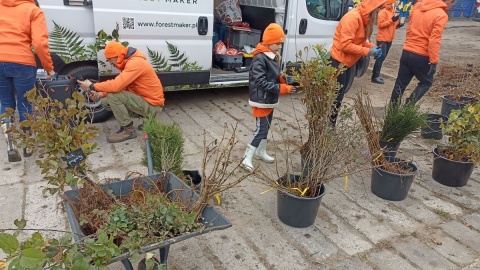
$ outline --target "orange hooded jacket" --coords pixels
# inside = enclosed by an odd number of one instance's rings
[[[395,34],[396,28],[399,22],[399,19],[395,22],[392,21],[392,17],[395,15],[395,11],[392,7],[391,5],[388,5],[378,13],[377,22],[378,30],[376,38],[377,42],[392,42],[395,36]]]
[[[164,106],[164,95],[162,85],[155,71],[146,59],[146,56],[138,50],[133,48],[125,48],[121,54],[118,57],[116,64],[117,68],[122,72],[113,79],[93,84],[96,91],[103,92],[104,96],[108,93],[120,92],[126,90],[136,94],[142,97],[150,104],[156,106]]]
[[[428,0],[415,4],[412,12],[406,34],[406,39],[403,50],[418,54],[424,56],[428,56],[431,64],[438,64],[440,45],[443,31],[448,21],[448,15],[446,14],[447,6],[442,0]]]
[[[366,31],[365,27],[369,24],[369,14],[381,6],[385,4],[386,0],[365,0],[357,5],[357,7],[346,13],[337,25],[333,39],[333,44],[331,50],[331,54],[333,58],[341,63],[345,64],[348,69],[355,64],[362,56],[367,56],[370,48],[374,47],[375,45],[366,41]]]
[[[33,45],[34,49],[39,58],[44,69],[48,72],[53,70],[53,63],[50,54],[50,50],[48,44],[48,32],[43,11],[35,5],[34,0],[0,0],[0,62],[4,62],[15,63],[32,66],[36,66],[35,56],[32,51],[31,46]]]

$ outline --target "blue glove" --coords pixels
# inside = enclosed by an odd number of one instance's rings
[[[430,67],[429,71],[427,75],[429,76],[433,76],[436,72],[436,70],[437,64],[433,64],[429,63]]]
[[[381,57],[382,55],[382,49],[380,47],[376,46],[374,47],[369,50],[369,54],[368,55],[370,56],[374,56],[374,59],[377,59]]]

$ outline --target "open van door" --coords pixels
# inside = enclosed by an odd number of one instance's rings
[[[325,44],[328,50],[332,45],[334,32],[339,21],[343,15],[351,9],[354,5],[352,0],[294,0],[288,2],[288,7],[287,12],[289,18],[293,18],[288,26],[287,41],[288,42],[287,51],[283,53],[287,61],[296,62],[296,53],[307,46],[314,44]]]
[[[92,0],[95,26],[95,32],[99,35],[103,31],[108,36],[118,31],[118,40],[123,43],[128,42],[128,46],[136,48],[146,55],[148,60],[159,75],[163,85],[198,84],[209,84],[210,70],[212,63],[213,11],[213,0],[142,0],[138,1],[124,0],[107,1],[103,0]],[[100,74],[119,73],[116,69],[107,64],[103,66],[101,61],[105,61],[103,51],[98,55]]]

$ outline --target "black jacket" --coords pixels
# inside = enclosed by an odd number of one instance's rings
[[[273,59],[269,58],[265,53],[259,53],[254,57],[250,66],[249,77],[249,105],[253,107],[262,108],[274,108],[278,106],[278,102],[280,89],[280,85],[279,78],[281,71],[279,64],[277,62],[277,56]]]

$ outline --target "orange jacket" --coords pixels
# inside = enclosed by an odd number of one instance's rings
[[[150,104],[156,106],[164,106],[164,95],[162,85],[155,71],[146,59],[145,55],[136,49],[128,47],[124,50],[118,58],[116,65],[122,72],[113,79],[94,84],[94,88],[105,95],[109,92],[111,93],[126,90],[136,94],[142,97]]]
[[[53,70],[53,63],[50,54],[50,50],[48,44],[48,33],[45,19],[43,11],[35,5],[34,0],[0,0],[0,62],[5,62],[22,64],[32,66],[36,66],[35,57],[30,46],[34,46],[35,51],[39,58],[44,69],[48,72]]]
[[[376,38],[377,42],[392,42],[395,36],[395,34],[396,28],[399,22],[399,19],[395,22],[392,21],[392,17],[395,15],[395,11],[392,7],[391,5],[388,5],[378,13],[377,22],[378,30]]]
[[[414,5],[413,12],[410,19],[406,34],[406,40],[403,49],[404,50],[424,56],[428,56],[430,63],[437,64],[439,59],[439,53],[441,40],[443,31],[448,21],[448,15],[446,14],[447,6],[442,0],[429,0],[427,1],[423,1]]]
[[[369,14],[384,4],[385,4],[386,0],[365,0],[357,5],[357,7],[346,13],[342,18],[336,28],[333,40],[333,44],[331,50],[331,54],[333,58],[341,63],[345,64],[347,68],[352,66],[363,56],[367,56],[370,48],[374,47],[375,45],[366,41],[366,33],[365,28],[369,21]]]

